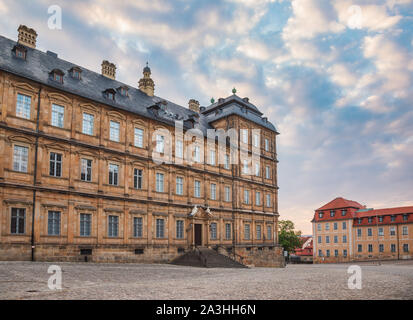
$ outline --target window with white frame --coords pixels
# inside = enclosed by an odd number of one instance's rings
[[[87,237],[91,236],[91,223],[92,215],[90,214],[81,213],[80,216],[80,236]]]
[[[226,223],[225,226],[225,236],[226,240],[230,240],[232,238],[231,229],[231,225],[230,223]]]
[[[326,242],[327,244],[330,243],[330,236],[326,236]]]
[[[110,140],[115,142],[119,142],[120,138],[120,123],[115,121],[110,121]]]
[[[246,240],[250,240],[250,224],[245,224],[244,227],[244,239]]]
[[[62,154],[51,152],[50,154],[50,158],[49,175],[55,177],[61,177],[62,173]]]
[[[211,239],[212,240],[216,240],[217,238],[217,223],[214,222],[210,224],[210,228],[211,234],[210,233]]]
[[[360,237],[362,236],[362,229],[358,228],[357,231],[357,236]]]
[[[134,143],[135,147],[143,148],[144,132],[144,130],[139,128],[135,128],[134,131]]]
[[[194,187],[194,196],[198,198],[201,197],[201,182],[197,180],[195,180]]]
[[[347,236],[345,235],[342,236],[342,241],[343,243],[347,243]]]
[[[230,202],[231,198],[230,200],[230,188],[229,186],[225,186],[224,190],[225,194],[225,200],[226,202]]]
[[[201,161],[200,156],[200,146],[195,146],[194,149],[194,161],[198,163],[202,162]]]
[[[261,203],[261,192],[257,191],[255,193],[255,205],[259,206]]]
[[[119,167],[118,165],[114,164],[109,164],[109,177],[108,182],[109,180],[109,185],[117,186],[118,185]]]
[[[26,213],[26,209],[22,208],[12,208],[11,211],[11,234],[24,234],[25,232]]]
[[[225,157],[224,168],[228,170],[230,169],[230,156],[227,154],[225,154]]]
[[[267,239],[270,240],[272,239],[272,228],[271,226],[267,226]]]
[[[118,231],[119,221],[119,217],[114,215],[109,215],[108,218],[108,237],[118,237]]]
[[[164,192],[164,174],[162,173],[156,173],[156,192]]]
[[[320,223],[318,224],[317,225],[317,231],[322,231],[322,227]]]
[[[318,243],[322,243],[322,236],[318,236]]]
[[[402,229],[402,235],[408,235],[408,226],[403,226]]]
[[[265,151],[269,151],[269,140],[267,139],[265,139]]]
[[[244,202],[245,204],[249,204],[250,202],[250,191],[245,189],[244,192]]]
[[[396,234],[396,230],[394,226],[390,227],[390,234],[391,236],[395,236]]]
[[[176,194],[179,195],[183,195],[183,177],[176,177]]]
[[[395,244],[391,244],[391,252],[394,252],[392,253],[396,252],[396,245]]]
[[[160,153],[164,153],[164,147],[165,137],[162,135],[156,135],[156,152]]]
[[[55,235],[60,235],[60,212],[58,211],[48,211],[48,235],[52,235],[57,236]]]
[[[344,220],[342,223],[342,229],[345,230],[347,229],[347,224]]]
[[[336,234],[334,237],[334,243],[338,243],[338,237]]]
[[[259,139],[260,141],[259,136],[258,134],[254,134],[253,146],[258,148],[259,146]]]
[[[368,244],[368,252],[373,252],[373,244]]]
[[[92,160],[82,158],[81,161],[81,180],[83,181],[90,182],[92,179]]]
[[[133,224],[133,233],[135,238],[142,238],[143,236],[143,218],[141,217],[134,217]]]
[[[210,192],[211,200],[216,200],[216,185],[215,183],[211,183],[210,188]]]
[[[215,150],[210,150],[210,165],[215,166],[216,164],[216,154]]]
[[[330,226],[329,223],[326,223],[325,226],[325,230],[328,231],[330,230]]]
[[[13,161],[13,170],[15,171],[28,173],[28,152],[29,151],[28,147],[20,146],[16,145],[14,146]]]
[[[241,131],[242,143],[247,144],[248,144],[248,129],[241,129]]]
[[[246,159],[244,159],[243,162],[243,170],[242,168],[243,174],[249,174],[248,160]]]
[[[156,238],[164,238],[164,237],[165,231],[164,233],[165,224],[164,219],[156,219]]]
[[[26,95],[21,94],[17,94],[16,112],[16,116],[21,118],[30,119],[31,109],[31,97]]]
[[[378,235],[380,236],[384,236],[384,230],[381,226],[378,230]]]
[[[257,162],[255,164],[255,174],[256,176],[260,176],[260,164],[261,163]]]
[[[56,127],[63,128],[64,126],[64,107],[59,105],[53,104],[52,105],[52,113],[51,124]]]
[[[137,189],[142,189],[143,183],[143,170],[141,169],[134,168],[134,188]]]
[[[176,143],[176,157],[181,158],[183,158],[183,141],[181,140],[177,140]]]
[[[409,251],[409,244],[403,244],[403,251],[404,253],[408,253]]]
[[[93,135],[94,133],[94,115],[92,115],[87,113],[83,113],[83,114],[82,133],[85,134],[89,135]]]
[[[266,179],[270,179],[270,166],[266,166],[266,171],[265,169],[266,175]]]
[[[336,221],[333,225],[333,229],[336,230],[338,230],[338,224]]]
[[[183,239],[184,237],[184,221],[182,220],[177,220],[176,223],[176,238],[179,239]]]

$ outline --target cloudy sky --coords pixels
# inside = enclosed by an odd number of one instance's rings
[[[348,0],[198,0],[141,0],[129,1],[95,0],[47,1],[0,0],[0,34],[17,40],[17,28],[22,22],[38,31],[38,49],[55,51],[62,58],[99,72],[101,61],[106,58],[117,65],[117,79],[136,87],[145,62],[149,61],[156,87],[155,94],[185,106],[190,98],[195,98],[207,106],[211,98],[227,97],[235,86],[240,97],[248,97],[274,123],[281,134],[278,139],[279,173],[279,209],[282,219],[290,219],[305,233],[311,233],[311,220],[314,210],[337,196],[355,200],[374,208],[413,205],[413,0],[352,1]],[[48,29],[48,7],[57,4],[62,8],[62,30]]]

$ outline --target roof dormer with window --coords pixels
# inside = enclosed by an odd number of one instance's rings
[[[105,98],[112,101],[115,101],[116,90],[115,90],[111,88],[110,89],[106,89],[103,93]]]
[[[12,52],[14,56],[15,57],[24,60],[26,60],[27,54],[27,49],[24,45],[18,44],[13,47]]]
[[[50,79],[58,83],[63,84],[63,78],[65,74],[62,70],[58,69],[54,69],[48,74],[50,75]]]
[[[72,67],[69,71],[70,75],[73,79],[80,80],[81,80],[81,77],[82,69],[78,67]]]

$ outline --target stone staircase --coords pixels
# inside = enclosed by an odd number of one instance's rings
[[[196,248],[173,260],[170,264],[178,265],[198,267],[215,268],[248,268],[248,267],[224,255],[220,254],[214,250],[207,248]]]

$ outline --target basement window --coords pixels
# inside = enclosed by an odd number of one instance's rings
[[[80,252],[81,255],[92,255],[92,249],[81,249]]]
[[[178,253],[184,253],[185,251],[185,249],[183,248],[179,248],[177,249]]]
[[[137,248],[139,249],[135,249],[135,254],[144,254],[144,249],[142,248]]]

